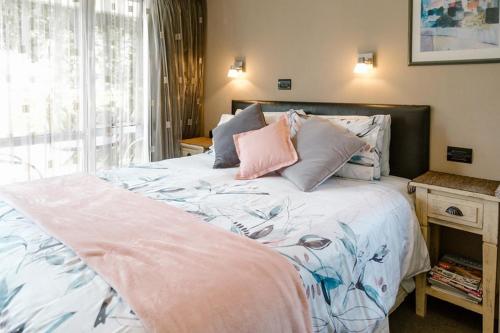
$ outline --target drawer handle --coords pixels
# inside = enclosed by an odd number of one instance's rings
[[[464,215],[462,211],[459,208],[452,206],[446,209],[446,213],[450,214],[450,215],[463,217]]]

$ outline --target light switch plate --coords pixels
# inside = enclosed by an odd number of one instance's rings
[[[292,88],[292,80],[290,79],[279,79],[278,82],[278,89],[281,90],[291,90]]]

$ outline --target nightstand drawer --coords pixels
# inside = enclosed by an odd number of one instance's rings
[[[428,216],[442,220],[451,222],[476,228],[482,229],[483,225],[483,204],[479,202],[469,200],[465,200],[449,196],[434,194],[428,194]]]

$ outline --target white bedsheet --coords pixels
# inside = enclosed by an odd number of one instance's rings
[[[312,193],[299,192],[290,182],[278,176],[271,176],[253,181],[234,181],[237,169],[212,170],[213,157],[209,153],[190,157],[100,173],[101,177],[115,184],[202,216],[206,222],[253,239],[280,252],[295,266],[303,281],[309,301],[315,332],[348,331],[369,332],[387,329],[387,316],[396,299],[401,281],[429,269],[428,255],[413,209],[413,198],[407,194],[407,180],[395,177],[385,177],[380,181],[369,182],[332,178]],[[143,327],[130,308],[103,279],[98,276],[68,248],[0,201],[0,331],[49,332],[143,332]]]

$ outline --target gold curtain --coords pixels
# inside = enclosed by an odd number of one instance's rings
[[[149,25],[150,37],[151,111],[151,160],[155,161],[180,156],[180,140],[200,135],[202,128],[203,98],[204,86],[204,62],[206,19],[206,0],[151,0]]]

